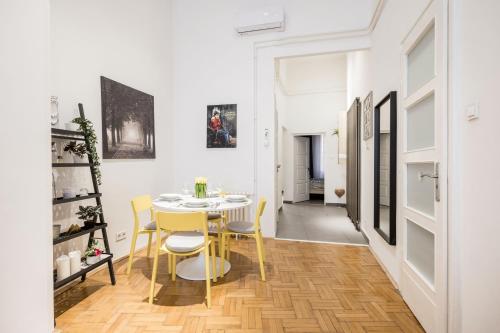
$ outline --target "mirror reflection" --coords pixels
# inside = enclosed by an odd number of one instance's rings
[[[374,180],[374,227],[381,237],[392,245],[396,245],[396,174],[397,130],[397,107],[396,92],[392,91],[386,96],[375,106],[374,113]]]
[[[390,107],[391,101],[389,100],[380,107],[380,131],[379,142],[380,146],[379,179],[379,227],[382,232],[388,236],[390,235],[390,138],[391,134],[390,129]]]

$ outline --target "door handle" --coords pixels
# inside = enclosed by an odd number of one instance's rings
[[[424,174],[420,172],[419,172],[418,176],[421,181],[424,177],[435,179],[438,179],[439,177],[439,176],[434,174],[432,175],[428,174]]]
[[[434,164],[434,174],[427,174],[420,172],[418,174],[419,181],[423,181],[423,178],[430,178],[434,180],[434,184],[435,190],[434,192],[435,196],[435,200],[436,202],[440,202],[440,185],[439,166],[439,162],[438,162]]]

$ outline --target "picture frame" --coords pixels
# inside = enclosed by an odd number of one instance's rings
[[[105,77],[101,75],[102,130],[103,159],[152,159],[156,158],[155,149],[154,103],[154,96],[128,86]]]
[[[370,91],[368,95],[366,97],[363,102],[362,109],[363,110],[362,115],[363,138],[365,141],[373,137],[373,91]]]
[[[206,137],[206,148],[236,148],[237,144],[237,104],[221,104],[219,105],[207,105],[206,122],[206,128],[207,132]]]

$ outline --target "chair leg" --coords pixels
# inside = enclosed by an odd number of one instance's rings
[[[223,256],[223,252],[221,244],[222,244],[222,237],[221,228],[222,218],[217,224],[217,235],[218,241],[219,253],[219,257],[221,257]]]
[[[227,235],[223,234],[220,246],[220,278],[223,278],[224,276],[225,257],[224,255],[225,251],[226,241],[226,236]]]
[[[207,307],[211,309],[211,292],[210,269],[209,264],[210,266],[209,259],[209,249],[207,245],[204,250],[205,262],[205,267],[206,283],[206,287]]]
[[[158,248],[155,252],[154,258],[154,262],[152,274],[150,290],[149,299],[149,304],[152,304],[153,302],[155,285],[157,273],[158,265],[159,250]]]
[[[168,274],[171,274],[172,270],[172,255],[169,253],[167,257],[168,265]]]
[[[127,270],[127,275],[129,275],[132,267],[133,259],[135,252],[136,243],[138,235],[138,234],[137,230],[134,230],[132,238],[131,247],[128,261]]]
[[[211,242],[211,253],[212,267],[213,281],[214,283],[217,282],[217,277],[218,275],[216,263],[216,255],[215,246],[215,242],[213,239]],[[220,242],[219,245],[220,247]]]
[[[227,237],[226,244],[226,258],[229,262],[230,260],[230,254],[231,256],[230,245],[231,236],[232,235],[228,234],[225,236]]]
[[[263,235],[262,237],[262,232],[259,232],[261,241],[262,249],[263,259],[265,263],[266,260],[266,252],[264,244]]]
[[[262,248],[263,248],[261,235],[259,234],[261,233],[257,232],[255,233],[255,237],[257,245],[257,249],[259,260],[260,270],[261,276],[261,280],[264,281],[265,281],[265,270],[264,265],[263,252]]]
[[[175,255],[172,254],[172,263],[171,261],[172,270],[171,268],[172,273],[171,271],[172,277],[172,281],[175,281],[176,279],[176,259],[177,259]]]
[[[150,253],[152,240],[152,234],[153,233],[149,232],[148,237],[147,253],[147,257],[150,257]]]

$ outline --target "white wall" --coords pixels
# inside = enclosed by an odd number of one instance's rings
[[[500,296],[498,282],[500,278],[498,242],[497,236],[500,232],[496,208],[497,189],[500,185],[499,178],[495,177],[500,161],[500,154],[488,146],[488,142],[494,142],[500,117],[497,108],[496,92],[500,75],[497,56],[500,52],[500,44],[495,34],[500,28],[496,15],[500,10],[500,3],[491,1],[479,3],[471,0],[452,0],[450,66],[451,73],[450,126],[450,210],[449,217],[451,250],[449,254],[451,279],[449,289],[451,299],[449,306],[450,332],[495,332],[500,324],[495,306]],[[367,85],[361,72],[348,70],[349,99],[358,96],[363,97],[373,88],[375,105],[389,90],[399,90],[401,77],[399,59],[400,41],[426,5],[427,1],[406,2],[388,1],[372,36],[372,49],[368,52],[359,52],[347,59],[350,67],[370,73]],[[373,180],[373,138],[362,144],[362,228],[370,239],[370,245],[397,284],[399,275],[398,258],[401,249],[388,246],[373,230],[372,196]],[[478,120],[466,121],[465,107],[475,103],[479,104],[480,116]]]
[[[339,160],[338,151],[338,137],[332,134],[333,130],[339,127],[339,114],[346,111],[346,93],[347,75],[346,54],[329,54],[304,57],[280,59],[280,81],[278,94],[283,94],[283,103],[278,105],[278,114],[282,115],[278,122],[278,126],[284,126],[287,130],[287,135],[320,133],[324,134],[324,153],[325,203],[345,203],[345,196],[339,199],[334,192],[334,188],[345,188],[346,178],[346,172],[345,159]],[[283,155],[283,169],[285,175],[284,188],[284,200],[293,201],[294,182],[293,175],[293,149],[287,149]],[[287,138],[286,142],[293,142],[293,138]]]
[[[144,1],[122,0],[101,1],[97,0],[84,1],[51,0],[51,94],[58,96],[60,101],[61,125],[77,116],[76,107],[78,102],[82,102],[87,116],[93,123],[99,139],[98,152],[102,157],[100,75],[153,95],[155,103],[154,109],[156,145],[156,159],[146,160],[102,160],[102,201],[105,218],[109,225],[108,232],[112,252],[117,258],[129,253],[133,222],[130,201],[134,196],[145,194],[157,195],[162,192],[171,191],[173,163],[172,147],[173,143],[171,106],[172,98],[172,79],[171,2],[163,0],[148,0]],[[73,205],[69,204],[55,209],[56,221],[66,226],[76,222],[74,215],[79,203]],[[68,173],[62,177],[71,180],[66,184],[90,185],[88,170],[78,170],[77,173]],[[56,255],[81,246],[84,240],[80,239],[57,248]],[[115,242],[116,232],[127,231],[127,240]],[[141,237],[138,246],[144,245],[147,237]],[[88,204],[96,204],[91,199]]]
[[[269,201],[274,192],[273,167],[267,164],[269,156],[258,151],[257,170],[254,170],[254,142],[261,146],[263,129],[255,138],[254,117],[255,96],[254,92],[256,80],[254,57],[254,42],[310,34],[364,29],[369,25],[373,8],[373,1],[367,0],[353,2],[345,0],[339,1],[319,0],[312,7],[308,2],[296,0],[243,1],[221,0],[208,2],[200,0],[175,0],[173,6],[174,18],[174,94],[175,126],[174,130],[175,144],[174,160],[175,188],[180,188],[184,182],[191,181],[196,175],[206,175],[210,181],[223,183],[228,190],[234,190],[254,192],[254,176],[259,174],[260,167],[265,168],[267,176],[257,176],[261,191],[259,195],[266,195]],[[238,147],[234,149],[206,149],[206,105],[221,103],[238,103]],[[270,4],[283,4],[287,19],[287,32],[241,37],[234,32],[234,17],[236,13],[249,7],[257,7]],[[273,200],[269,204],[263,220],[263,229],[266,236],[274,235],[272,220],[275,206]],[[262,117],[256,121],[258,126],[265,123],[265,127],[275,128],[267,125],[267,118]],[[272,157],[274,165],[274,147],[267,150]],[[346,40],[341,45],[353,44],[352,40]],[[265,89],[273,90],[273,86],[266,85]],[[200,162],[193,164],[193,156]],[[273,139],[276,133],[270,132]],[[353,16],[352,12],[361,13]]]
[[[0,276],[0,331],[16,333],[33,332],[51,332],[53,325],[52,253],[50,153],[48,73],[49,5],[47,0],[0,1],[0,89],[1,93],[0,106],[3,127],[0,133],[0,148],[2,155],[0,166],[0,214],[2,218],[2,233],[4,237],[0,243],[0,261],[2,265]]]
[[[500,296],[500,256],[498,236],[500,232],[500,219],[498,215],[498,191],[500,180],[497,175],[500,162],[500,153],[497,146],[490,143],[498,142],[498,125],[500,121],[498,98],[498,84],[500,77],[500,68],[497,57],[500,53],[500,41],[498,37],[500,4],[498,1],[484,1],[458,0],[453,2],[453,13],[451,19],[452,49],[451,54],[452,100],[451,104],[452,160],[450,164],[452,168],[451,209],[453,210],[449,224],[451,229],[453,251],[451,259],[452,275],[459,273],[458,285],[454,284],[450,292],[457,298],[451,308],[456,310],[456,302],[461,303],[462,311],[454,316],[461,327],[461,332],[495,332],[499,330],[500,322],[498,303]],[[466,121],[465,111],[467,106],[475,103],[479,105],[479,118],[472,121]]]
[[[359,97],[362,103],[367,95],[373,88],[371,53],[370,49],[361,51],[350,52],[347,57],[347,100],[349,107],[357,96]],[[373,138],[365,142],[362,137],[363,133],[362,127],[360,131],[361,141],[361,177],[360,181],[361,187],[360,198],[361,216],[360,220],[361,224],[361,228],[365,234],[371,233],[369,229],[373,228],[373,192],[373,165],[374,161],[373,148]],[[369,213],[371,216],[364,216]]]
[[[371,89],[373,91],[373,102],[375,106],[386,94],[393,90],[397,90],[399,96],[401,86],[400,45],[406,34],[426,7],[428,0],[406,1],[387,0],[378,22],[371,36],[373,46],[369,52],[352,54],[348,62],[351,70],[348,70],[348,98],[360,97],[362,101]],[[384,266],[397,285],[399,279],[399,264],[401,232],[398,228],[398,246],[389,246],[373,228],[373,138],[366,141],[362,141],[361,152],[362,167],[361,184],[361,227],[369,239],[372,250]],[[368,73],[366,81],[363,73]]]

